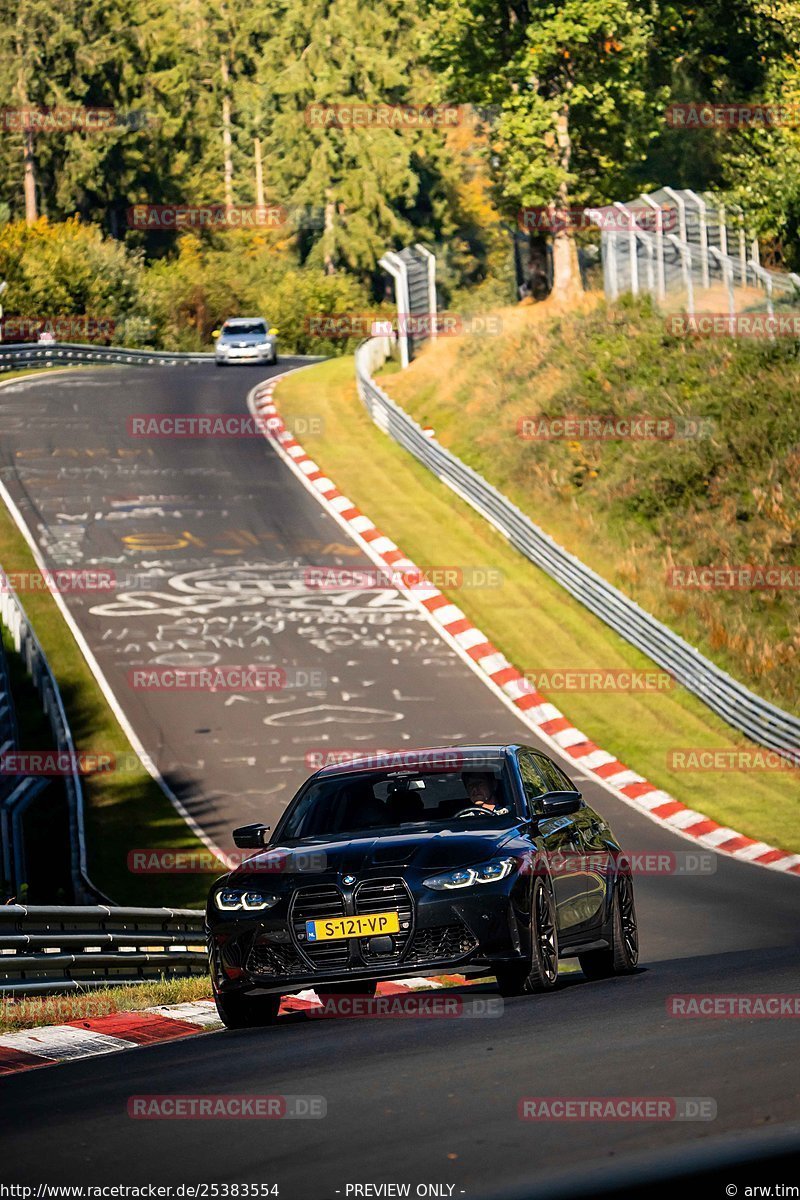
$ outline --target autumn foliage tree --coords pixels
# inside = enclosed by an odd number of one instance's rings
[[[441,27],[431,33],[431,53],[444,72],[444,86],[476,102],[497,105],[500,112],[492,131],[491,147],[496,196],[509,217],[526,207],[553,206],[561,210],[614,201],[631,187],[631,172],[646,156],[649,141],[655,136],[667,89],[649,87],[648,63],[655,22],[642,6],[623,0],[564,0],[532,9],[506,5],[499,6],[476,2],[440,8]],[[566,297],[579,287],[573,232],[568,221],[557,227],[553,240],[555,292]],[[489,39],[489,28],[500,26],[501,41]]]

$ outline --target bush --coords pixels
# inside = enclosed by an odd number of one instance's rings
[[[137,253],[129,253],[121,243],[105,237],[97,227],[82,223],[76,218],[54,225],[42,218],[29,227],[22,221],[0,225],[0,278],[6,279],[9,285],[4,297],[4,307],[7,313],[24,317],[48,317],[82,315],[119,324],[136,311],[140,302],[141,260]]]
[[[174,254],[146,265],[140,251],[133,251],[77,218],[55,225],[43,218],[30,227],[20,221],[0,227],[0,276],[10,282],[5,305],[9,313],[23,317],[56,317],[83,315],[114,322],[113,343],[133,347],[185,351],[209,350],[213,332],[230,316],[262,315],[278,327],[280,352],[338,356],[352,351],[369,325],[369,316],[380,312],[367,287],[351,274],[326,275],[320,267],[298,266],[288,243],[277,234],[232,231],[204,240],[189,232],[179,239]],[[353,337],[332,336],[314,327],[313,317],[367,313],[367,322],[357,322]],[[70,340],[88,340],[76,333]]]
[[[351,353],[363,335],[346,338],[320,335],[326,324],[312,319],[338,314],[358,317],[377,313],[377,307],[361,284],[349,275],[327,275],[318,269],[294,268],[286,272],[280,279],[265,285],[260,292],[260,307],[280,329],[280,344],[299,353],[333,356]]]
[[[180,239],[177,257],[159,261],[147,269],[145,277],[145,306],[157,344],[171,350],[198,350],[210,346],[212,332],[231,316],[262,315],[279,328],[279,344],[282,352],[334,355],[349,352],[359,338],[346,340],[316,336],[309,324],[309,316],[332,313],[374,311],[367,290],[350,275],[326,275],[321,269],[295,266],[286,249],[269,240],[269,236],[236,233],[220,235],[214,243],[204,243],[191,234]]]

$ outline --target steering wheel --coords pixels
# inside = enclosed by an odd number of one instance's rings
[[[454,814],[455,818],[459,818],[475,814],[488,815],[494,815],[495,810],[486,808],[478,805],[471,805]]]

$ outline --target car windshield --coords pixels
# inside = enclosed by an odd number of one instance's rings
[[[264,321],[254,321],[233,325],[227,324],[223,326],[222,333],[223,336],[237,336],[259,334],[266,334],[266,327]]]
[[[484,761],[479,770],[471,771],[466,767],[456,770],[420,772],[407,771],[359,772],[333,775],[313,782],[290,807],[275,831],[275,838],[282,843],[347,834],[367,833],[378,836],[391,830],[431,826],[463,829],[513,825],[520,819],[502,763],[489,768]]]

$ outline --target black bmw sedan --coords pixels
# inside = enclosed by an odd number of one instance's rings
[[[235,844],[258,852],[213,884],[206,909],[211,973],[217,1008],[227,1027],[261,1026],[276,1019],[281,995],[312,987],[322,1000],[338,993],[372,995],[378,981],[453,971],[472,977],[494,974],[503,995],[547,991],[556,986],[560,958],[576,957],[589,978],[632,972],[638,962],[638,936],[631,874],[607,822],[585,804],[579,791],[557,765],[542,752],[519,744],[384,753],[322,768],[307,781],[287,807],[271,837],[267,826],[256,824],[233,831]]]

